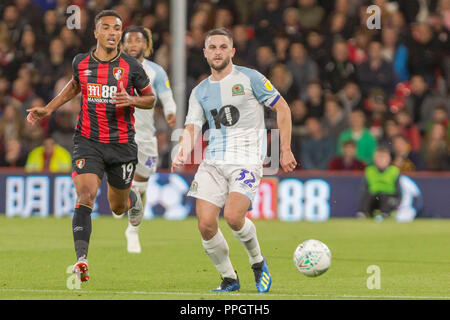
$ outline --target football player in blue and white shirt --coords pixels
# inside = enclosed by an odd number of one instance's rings
[[[170,127],[174,128],[176,124],[176,106],[168,78],[167,74],[161,66],[143,57],[152,54],[153,48],[151,30],[138,26],[130,26],[123,32],[122,39],[123,50],[128,54],[140,61],[145,71],[149,78],[156,97],[155,102],[159,99],[163,107],[163,111]],[[150,176],[156,172],[158,159],[157,140],[155,135],[154,118],[154,109],[146,110],[142,110],[136,109],[134,114],[136,135],[135,140],[138,146],[138,161],[132,187],[140,193],[145,208],[145,194],[148,182]],[[127,240],[127,251],[133,253],[141,253],[141,248],[138,235],[139,227],[134,227],[130,223],[125,233]]]
[[[218,226],[219,213],[224,207],[224,216],[234,235],[244,246],[254,273],[257,292],[268,292],[272,282],[266,258],[262,255],[254,224],[245,216],[255,195],[261,178],[266,134],[264,123],[264,106],[277,112],[277,123],[280,131],[281,147],[280,163],[285,173],[294,170],[297,164],[290,148],[292,127],[290,108],[284,99],[266,78],[256,70],[235,65],[231,62],[235,52],[231,34],[225,29],[215,29],[208,32],[205,41],[204,55],[211,68],[211,75],[194,88],[189,99],[189,107],[179,151],[172,164],[172,171],[186,163],[197,136],[206,121],[209,125],[209,142],[204,159],[200,165],[192,183],[188,195],[196,198],[196,212],[203,245],[206,253],[221,275],[223,280],[219,287],[214,292],[236,291],[240,288],[239,279],[230,261],[228,244]]]

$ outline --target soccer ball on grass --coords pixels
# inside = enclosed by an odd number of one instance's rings
[[[298,271],[305,275],[309,277],[315,277],[320,275],[326,272],[329,268],[331,264],[331,252],[325,244],[318,240],[311,239],[305,241],[297,246],[293,256],[294,264]]]

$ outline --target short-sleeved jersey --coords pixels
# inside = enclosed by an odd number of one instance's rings
[[[112,96],[120,90],[120,82],[122,82],[125,89],[130,95],[134,95],[135,89],[139,92],[143,93],[151,90],[150,82],[147,75],[138,61],[134,58],[119,51],[116,57],[108,61],[101,61],[91,52],[76,55],[72,62],[73,70],[73,78],[81,85],[81,109],[77,120],[77,124],[75,130],[75,135],[81,135],[91,140],[103,143],[127,143],[134,142],[135,129],[134,128],[134,107],[117,107],[112,102]]]
[[[176,105],[173,96],[168,77],[166,73],[162,67],[155,63],[146,59],[144,59],[142,63],[143,68],[148,76],[156,98],[155,103],[160,99],[163,109],[165,115],[176,112]],[[158,155],[157,148],[157,144],[155,135],[154,118],[154,109],[147,110],[143,109],[135,109],[135,124],[136,134],[135,138],[137,143],[146,143],[146,149],[149,150],[150,154],[156,156]]]
[[[193,89],[189,101],[189,109],[185,124],[193,124],[200,127],[207,121],[209,125],[209,141],[205,156],[206,161],[212,163],[245,164],[257,164],[261,165],[264,159],[266,147],[266,134],[264,120],[264,106],[272,108],[280,97],[279,93],[263,75],[254,69],[233,65],[232,72],[220,81],[212,81],[210,76]]]

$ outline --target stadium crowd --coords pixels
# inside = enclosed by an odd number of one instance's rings
[[[187,97],[194,86],[209,75],[209,67],[203,56],[204,36],[210,28],[227,27],[233,34],[236,53],[233,63],[255,68],[266,76],[285,98],[291,107],[293,127],[292,148],[301,170],[360,170],[372,162],[376,146],[385,146],[391,150],[393,162],[403,172],[423,170],[439,171],[450,170],[450,0],[335,0],[188,0],[187,51]],[[80,99],[68,102],[48,119],[35,126],[26,123],[26,109],[35,106],[43,106],[59,92],[72,76],[72,59],[77,53],[90,51],[95,44],[93,18],[100,10],[113,8],[122,16],[125,28],[131,25],[141,25],[152,30],[154,49],[151,59],[161,65],[170,75],[170,5],[168,0],[5,0],[0,3],[0,167],[24,167],[28,170],[70,171],[70,160],[64,150],[71,152],[73,131],[80,108]],[[171,131],[164,118],[161,108],[156,106],[155,118],[161,169],[170,166]],[[66,25],[68,14],[65,9],[72,4],[81,7],[81,28],[69,29]],[[381,8],[381,29],[369,29],[367,7],[374,4]],[[276,127],[276,115],[267,110],[266,125],[269,129]]]

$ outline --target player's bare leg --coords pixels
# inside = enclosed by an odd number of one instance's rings
[[[196,211],[198,219],[198,227],[202,237],[202,243],[206,253],[216,268],[220,273],[223,280],[219,288],[212,291],[215,292],[237,291],[240,287],[239,280],[229,258],[229,247],[223,235],[218,226],[218,220],[220,212],[220,208],[206,200],[196,199]]]
[[[128,211],[128,218],[130,222],[133,226],[137,226],[141,223],[143,215],[142,202],[138,193],[134,190],[130,188],[124,189],[119,189],[112,186],[108,183],[108,193],[107,197],[113,214],[120,215]]]
[[[234,235],[243,245],[248,255],[255,277],[255,282],[258,292],[268,292],[271,285],[271,277],[268,268],[266,259],[262,256],[257,236],[256,229],[253,223],[250,219],[246,218],[246,214],[250,205],[250,199],[246,196],[238,192],[231,192],[227,199],[224,210],[224,217],[231,228]]]
[[[96,174],[88,173],[76,175],[73,179],[78,199],[72,221],[74,244],[77,260],[77,262],[74,266],[73,271],[82,282],[87,281],[90,279],[87,260],[89,242],[92,229],[91,214],[93,208],[96,195],[101,182],[99,178]]]

